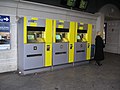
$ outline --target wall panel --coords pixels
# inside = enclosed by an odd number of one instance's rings
[[[72,10],[62,8],[48,5],[42,4],[35,4],[31,3],[19,2],[20,3],[16,2],[19,0],[0,0],[0,14],[3,15],[7,15],[11,17],[11,48],[10,50],[0,51],[0,73],[3,72],[5,72],[17,70],[17,27],[16,16],[20,17],[25,16],[30,16],[37,17],[45,19],[45,18],[58,19],[62,19],[68,21],[74,21],[78,22],[83,21],[85,23],[90,23],[96,25],[96,27],[99,26],[100,23],[96,24],[96,23],[98,19],[96,19],[100,16],[99,15],[91,14],[83,12]],[[93,39],[94,41],[94,38]]]

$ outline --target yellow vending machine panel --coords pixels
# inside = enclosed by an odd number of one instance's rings
[[[75,27],[76,23],[74,22],[70,22],[69,33],[68,33],[69,47],[69,63],[73,63],[74,61],[74,49],[75,35]]]
[[[87,36],[87,54],[86,59],[89,60],[91,59],[91,51],[92,39],[92,24],[88,24],[88,30],[86,38]]]
[[[68,60],[69,54],[69,50],[68,52],[69,48],[69,42],[68,38],[69,28],[69,24],[70,26],[69,22],[65,22],[64,20],[54,20],[54,24],[53,37],[53,66],[58,65],[65,64],[69,62]]]
[[[76,24],[75,39],[75,52],[74,50],[75,56],[75,62],[84,61],[85,60],[89,60],[90,58],[91,43],[91,41],[92,37],[91,39],[92,34],[90,33],[92,33],[92,29],[91,24],[77,23]]]
[[[52,32],[52,20],[48,19],[42,19],[35,17],[22,17],[18,22],[18,68],[20,73],[25,74],[33,73],[43,71],[42,69],[41,71],[42,68],[47,66],[51,66],[52,58],[51,51],[52,53],[52,35],[47,36],[48,34],[48,33]],[[46,46],[49,45],[49,51],[46,50]],[[49,53],[49,61],[48,58],[45,57],[48,56]],[[49,43],[48,41],[49,38]],[[49,31],[48,29],[49,27]]]

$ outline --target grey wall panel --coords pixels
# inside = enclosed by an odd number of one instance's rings
[[[106,44],[105,51],[108,52],[115,53],[119,53],[119,44],[120,46],[119,40],[120,32],[119,34],[120,28],[119,24],[120,26],[120,21],[118,20],[110,20],[112,21],[107,21],[107,31],[106,36],[107,34],[106,39]]]
[[[51,19],[57,19],[57,20],[61,19],[66,20],[66,16],[64,15],[63,15],[56,13],[52,13],[39,11],[34,11],[33,9],[33,11],[25,9],[19,9],[18,12],[19,10],[18,15],[21,16],[27,16],[38,17],[42,19],[50,18]]]
[[[2,6],[4,7],[0,6],[0,13],[4,15],[14,15],[15,17],[16,13],[16,8],[6,7]]]

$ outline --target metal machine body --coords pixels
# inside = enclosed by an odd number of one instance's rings
[[[51,66],[49,65],[48,65],[50,61],[48,63],[48,60],[46,58],[47,54],[45,53],[49,53],[48,54],[50,53],[46,51],[46,35],[47,31],[46,26],[47,20],[39,19],[40,18],[28,17],[22,17],[18,22],[18,69],[21,74],[27,74],[31,73],[40,72],[40,70],[38,70],[46,66]],[[52,49],[53,48],[50,48],[51,50],[48,51],[52,51]],[[50,57],[49,60],[51,60]]]
[[[54,20],[54,27],[53,42],[53,67],[55,65],[59,65],[68,63],[68,54],[69,56],[68,45],[69,45],[68,40],[67,34],[69,33],[69,22],[65,22],[62,20]]]
[[[25,70],[34,69],[43,67],[44,65],[44,43],[40,43],[42,44],[30,44],[24,45],[24,62],[23,60],[24,66],[23,65],[24,69]]]
[[[75,57],[75,62],[82,61],[86,60],[86,42],[76,42],[75,45],[75,56],[74,59]]]
[[[74,50],[75,58],[74,56],[75,61],[73,62],[85,61],[86,60],[90,60],[90,56],[91,46],[91,40],[92,26],[91,24],[77,23],[76,22],[76,26],[75,39],[75,50],[74,48],[75,52]]]
[[[53,46],[53,65],[65,64],[68,63],[68,43],[54,43]]]

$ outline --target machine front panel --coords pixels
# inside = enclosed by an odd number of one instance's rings
[[[45,27],[45,19],[41,19],[32,17],[27,17],[28,22],[27,20],[27,26],[32,26]]]
[[[56,23],[56,28],[69,28],[69,22],[67,22],[63,20],[57,20]]]
[[[41,43],[37,44],[24,44],[24,54],[26,58],[28,56],[26,55],[36,54],[40,54],[44,52],[44,43]]]
[[[44,66],[44,43],[40,43],[42,44],[25,44],[24,47],[24,70],[28,69],[32,69],[39,68]]]
[[[34,57],[30,57],[25,59],[24,64],[24,70],[33,69],[35,69],[43,67],[44,65],[43,57],[41,56],[36,56]]]
[[[77,61],[81,61],[86,60],[86,42],[76,42],[75,45],[75,63]]]
[[[68,43],[54,43],[53,46],[53,65],[65,64],[68,63]]]

